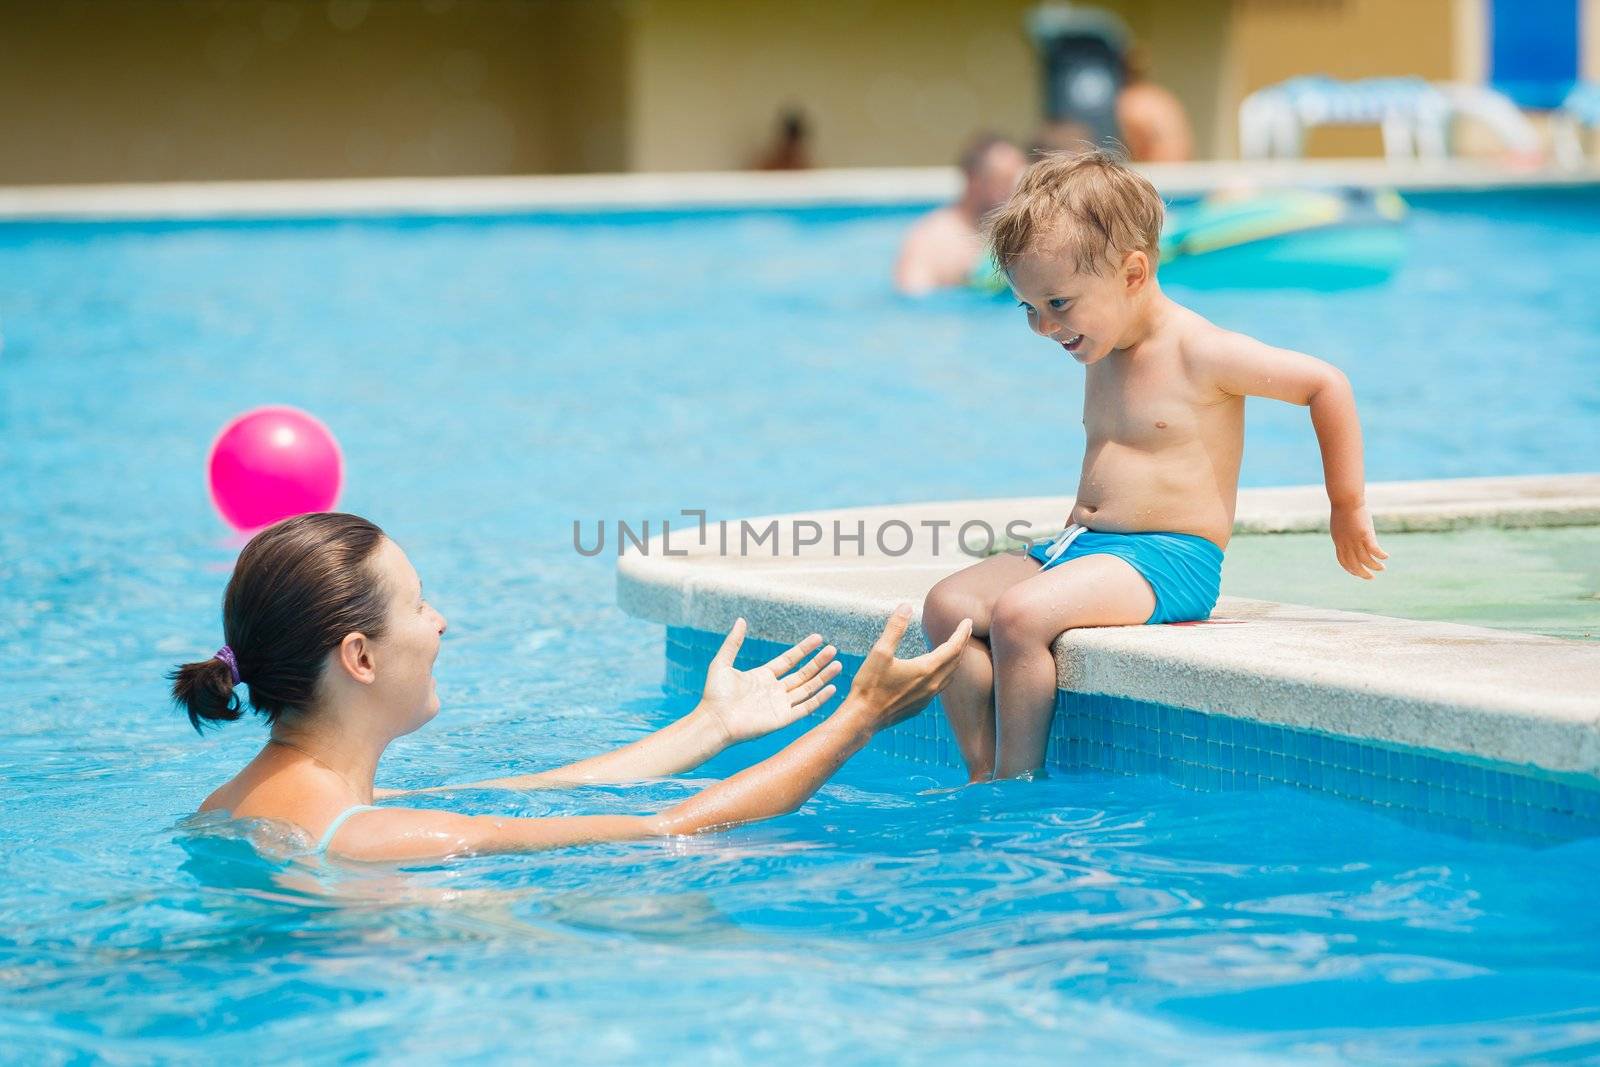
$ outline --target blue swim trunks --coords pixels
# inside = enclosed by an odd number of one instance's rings
[[[1043,564],[1041,571],[1073,559],[1091,555],[1111,555],[1125,560],[1146,579],[1155,594],[1155,607],[1147,625],[1208,619],[1219,595],[1223,551],[1208,539],[1189,534],[1158,532],[1124,533],[1100,533],[1074,523],[1055,538],[1031,544],[1028,555]]]

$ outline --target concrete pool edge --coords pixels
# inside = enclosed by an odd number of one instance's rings
[[[1066,693],[1106,695],[1366,741],[1411,747],[1600,781],[1600,646],[1506,631],[1224,597],[1211,624],[1176,627],[1137,627],[1073,631],[1056,644],[1059,686]],[[660,535],[618,560],[618,600],[628,613],[675,628],[716,634],[744,615],[755,637],[785,643],[818,629],[848,653],[861,654],[897,602],[919,604],[926,589],[970,558],[921,548],[899,555],[838,555],[828,545],[772,544],[778,555],[722,556],[712,536],[704,548],[678,534],[667,544]],[[1381,524],[1414,520],[1447,521],[1455,499],[1464,522],[1528,525],[1592,522],[1600,505],[1600,475],[1374,485],[1370,495]],[[786,532],[797,523],[936,522],[1022,520],[1041,528],[1065,513],[1065,497],[850,509],[782,517]],[[1240,521],[1297,530],[1313,520],[1303,508],[1317,488],[1242,491]],[[904,651],[924,647],[914,631]],[[765,528],[768,517],[746,523]]]
[[[458,215],[634,209],[775,208],[814,205],[913,205],[952,199],[960,188],[955,167],[904,167],[792,172],[709,172],[257,180],[0,186],[0,221],[206,220],[376,215]],[[1566,188],[1600,185],[1600,167],[1525,169],[1479,161],[1403,162],[1364,159],[1229,161],[1140,165],[1165,197],[1199,196],[1223,185],[1244,182],[1257,187],[1340,186],[1423,192]]]

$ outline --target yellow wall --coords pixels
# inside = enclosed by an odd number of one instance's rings
[[[1152,80],[1168,88],[1183,102],[1194,128],[1196,157],[1213,158],[1225,149],[1231,154],[1235,138],[1237,100],[1236,79],[1232,69],[1232,0],[1146,0],[1129,18],[1139,41],[1147,50]]]
[[[597,0],[568,3],[488,0],[0,0],[0,182],[517,173],[619,167],[625,162],[622,53],[607,31],[621,29],[620,5]]]
[[[1034,0],[0,0],[0,182],[524,173],[577,171],[725,169],[747,166],[771,139],[781,107],[797,104],[811,120],[815,162],[826,167],[948,163],[974,129],[991,128],[1026,141],[1038,125],[1040,73],[1022,18]],[[1100,0],[1123,16],[1145,48],[1153,76],[1176,93],[1190,111],[1201,156],[1234,154],[1236,104],[1251,90],[1299,74],[1319,72],[1346,78],[1395,74],[1470,81],[1482,76],[1485,0]],[[1313,155],[1378,154],[1376,130],[1319,130],[1308,142]],[[1600,0],[1583,0],[1584,71],[1600,77]]]
[[[1452,0],[1452,56],[1453,60],[1452,79],[1471,84],[1481,84],[1487,80],[1489,57],[1489,21],[1488,0]]]
[[[827,3],[757,0],[732,5],[718,0],[642,0],[636,13],[631,91],[633,166],[645,170],[727,169],[748,165],[771,138],[779,109],[790,103],[801,108],[811,122],[814,160],[821,166],[949,163],[972,130],[983,126],[1026,138],[1035,122],[1038,73],[1020,21],[1027,0],[1004,0],[978,5],[949,0],[878,2],[855,0]]]
[[[641,0],[633,12],[631,110],[632,165],[643,170],[723,169],[747,165],[772,137],[780,109],[794,103],[812,120],[815,161],[824,166],[947,164],[971,132],[986,127],[1026,141],[1038,127],[1041,76],[1033,47],[1023,31],[1023,14],[1036,0],[833,0],[815,4],[787,0]],[[1228,0],[1103,0],[1099,5],[1121,13],[1148,49],[1156,78],[1176,91],[1193,113],[1202,147],[1210,142],[1219,103],[1216,92],[1228,16]]]
[[[1600,81],[1600,0],[1582,0],[1580,11],[1580,74],[1585,80]]]
[[[629,121],[632,5],[624,0],[572,0],[549,6],[543,16],[546,21],[544,57],[548,67],[540,83],[550,119],[549,138],[550,170],[568,172],[616,172],[630,169],[631,150]]]
[[[1037,128],[1041,77],[1021,20],[1033,0],[29,0],[0,0],[0,182],[23,182],[521,173],[568,171],[722,169],[747,166],[771,139],[780,107],[794,102],[812,119],[815,162],[828,166],[948,163],[971,132],[988,127],[1024,140]],[[1202,152],[1218,127],[1220,74],[1231,0],[1109,0],[1145,43],[1156,77],[1179,93],[1193,113]]]

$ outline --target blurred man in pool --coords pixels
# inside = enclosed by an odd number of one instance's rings
[[[895,287],[904,294],[920,295],[939,288],[965,285],[980,273],[986,259],[979,227],[983,217],[1007,200],[1027,162],[1021,150],[1007,139],[989,133],[974,137],[963,152],[959,161],[964,181],[962,194],[956,202],[934,210],[917,221],[904,239],[894,273]]]
[[[1243,443],[1245,397],[1258,395],[1308,407],[1321,449],[1337,560],[1352,575],[1369,580],[1384,559],[1365,500],[1361,433],[1352,388],[1342,372],[1327,363],[1220,328],[1164,296],[1155,276],[1164,205],[1151,184],[1108,153],[1050,155],[1028,168],[1015,195],[989,221],[989,243],[1031,327],[1086,368],[1084,419],[1088,443],[1067,529],[1021,554],[995,556],[942,580],[926,596],[923,623],[931,641],[944,640],[971,622],[974,632],[943,701],[972,780],[1031,774],[1042,765],[1055,703],[1057,675],[1052,643],[1072,628],[1204,620],[1218,600],[1223,552],[1232,531]]]

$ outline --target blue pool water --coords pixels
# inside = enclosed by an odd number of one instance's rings
[[[0,1049],[23,1061],[307,1058],[495,1059],[516,1051],[564,1062],[896,1063],[1001,1058],[1023,1062],[1424,1062],[1600,1056],[1600,924],[1591,905],[1600,841],[1534,848],[1433,834],[1347,804],[1289,793],[1201,795],[1152,779],[1084,774],[958,791],[953,773],[865,756],[794,817],[716,837],[340,876],[183,835],[177,824],[260,740],[251,724],[199,740],[164,700],[162,672],[220,642],[219,598],[235,549],[208,506],[201,473],[210,439],[230,415],[263,402],[303,405],[338,433],[349,463],[343,506],[383,523],[411,554],[451,627],[438,667],[444,714],[391,751],[380,778],[392,784],[475,778],[557,762],[631,739],[685,709],[661,693],[662,632],[614,609],[612,561],[573,552],[572,521],[668,518],[689,507],[724,516],[874,502],[1067,491],[1080,461],[1081,372],[1030,335],[1009,305],[957,294],[918,304],[894,298],[883,277],[907,212],[836,211],[237,225],[0,225],[0,748]],[[1389,288],[1332,294],[1193,293],[1195,306],[1224,324],[1332,359],[1356,382],[1373,479],[1584,470],[1600,452],[1599,308],[1592,297],[1600,197],[1589,192],[1423,197],[1412,214],[1412,259]],[[1302,410],[1252,403],[1246,484],[1316,481],[1318,457]],[[529,814],[648,810],[695,788],[692,778],[623,789],[434,797],[459,809]],[[725,774],[750,756],[730,752],[705,771]]]

